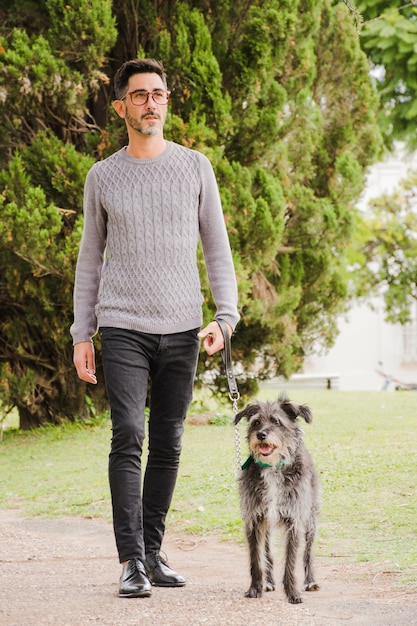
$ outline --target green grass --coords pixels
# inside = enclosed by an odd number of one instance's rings
[[[323,495],[319,539],[317,547],[320,554],[352,557],[359,561],[382,562],[404,572],[404,580],[416,583],[417,563],[417,495],[416,480],[417,458],[417,395],[412,392],[383,393],[325,391],[321,392],[297,392],[297,401],[309,403],[314,413],[313,425],[304,427],[307,444],[312,453],[320,475]]]
[[[110,425],[108,419],[93,427],[82,427],[78,425],[67,425],[60,427],[51,427],[29,432],[5,432],[3,442],[0,446],[0,508],[10,508],[19,509],[25,516],[41,516],[80,515],[88,517],[105,517],[109,515],[109,490],[107,484],[107,460],[110,437]]]
[[[379,562],[402,573],[402,581],[417,587],[417,494],[416,481],[417,459],[417,395],[412,392],[345,392],[333,391],[293,391],[290,396],[297,402],[310,404],[314,415],[313,424],[303,426],[307,443],[319,472],[322,489],[322,505],[316,553],[323,556],[348,557],[357,561]],[[28,516],[48,516],[79,515],[110,520],[111,514],[107,474],[107,462],[111,433],[108,418],[88,427],[69,425],[26,433],[6,432],[0,447],[0,508],[13,508]],[[186,425],[180,474],[168,522],[173,530],[198,534],[216,533],[222,538],[243,542],[243,535],[235,477],[236,469],[232,405],[219,411],[214,425],[200,426]],[[243,424],[241,429],[242,461],[247,457]],[[269,390],[258,394],[263,399],[273,399],[276,394]],[[229,424],[223,417],[229,413]]]

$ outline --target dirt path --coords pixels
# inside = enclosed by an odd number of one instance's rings
[[[212,537],[168,536],[163,547],[172,565],[187,577],[187,585],[181,589],[154,588],[151,599],[118,599],[117,592],[120,568],[116,558],[112,527],[104,522],[84,519],[24,520],[12,511],[0,511],[0,626],[85,626],[90,625],[113,626],[258,626],[333,626],[341,624],[379,626],[417,626],[417,594],[398,592],[396,574],[384,571],[382,565],[357,564],[339,559],[318,558],[316,566],[321,588],[320,592],[305,594],[305,603],[294,606],[287,603],[281,590],[266,594],[262,599],[250,600],[242,596],[249,582],[246,551],[244,547],[218,541]]]

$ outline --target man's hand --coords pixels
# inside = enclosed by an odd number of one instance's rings
[[[94,347],[92,343],[88,341],[89,342],[82,342],[75,344],[73,360],[77,373],[80,379],[93,384],[97,384],[97,381],[95,373],[95,358]]]
[[[216,321],[211,322],[204,328],[198,333],[198,337],[204,340],[203,345],[208,355],[212,355],[224,348],[224,339],[223,334],[219,325]],[[230,337],[233,331],[231,326],[226,323],[229,331]]]

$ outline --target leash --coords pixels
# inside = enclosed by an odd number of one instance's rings
[[[235,416],[238,412],[238,401],[240,398],[240,394],[237,385],[233,370],[231,351],[231,337],[227,326],[225,322],[221,320],[216,320],[219,325],[224,337],[224,348],[221,352],[226,374],[229,390],[229,397],[233,405],[233,409]],[[239,424],[235,424],[235,447],[236,455],[237,475],[240,472],[242,463],[241,460],[240,433],[239,428]]]

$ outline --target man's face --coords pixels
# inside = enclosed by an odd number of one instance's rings
[[[120,107],[119,115],[125,119],[126,125],[139,134],[143,135],[152,136],[159,134],[162,130],[164,125],[167,113],[167,104],[157,104],[150,94],[144,104],[136,106],[132,103],[131,95],[127,95],[124,101],[124,109]],[[161,78],[155,73],[139,73],[131,76],[129,80],[127,94],[139,90],[152,93],[159,90],[166,91],[165,87]]]

